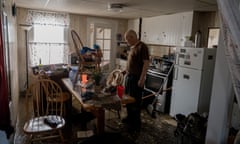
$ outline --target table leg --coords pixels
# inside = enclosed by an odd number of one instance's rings
[[[105,123],[105,113],[104,109],[100,108],[99,108],[97,109],[96,109],[93,111],[92,112],[96,118],[97,122],[96,123],[97,131],[97,135],[100,135],[104,133]]]
[[[100,108],[97,110],[97,116],[96,114],[97,122],[97,134],[100,135],[104,133],[105,123],[105,113],[104,109]]]

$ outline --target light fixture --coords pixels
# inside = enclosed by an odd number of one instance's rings
[[[123,11],[123,7],[127,6],[126,5],[121,3],[109,3],[107,7],[107,10],[113,12],[122,12]]]

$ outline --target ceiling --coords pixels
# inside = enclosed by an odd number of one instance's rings
[[[163,15],[195,10],[198,11],[215,11],[217,8],[217,4],[216,0],[15,0],[17,7],[22,7],[26,8],[46,10],[66,12],[78,14],[109,17],[122,18],[130,19],[132,18],[149,17]],[[116,12],[108,11],[107,6],[111,3],[121,3],[125,5],[122,12]]]

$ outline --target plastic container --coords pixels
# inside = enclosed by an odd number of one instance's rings
[[[76,74],[77,74],[78,70],[78,66],[74,66],[72,67],[71,68],[71,69],[69,73],[69,77],[72,82],[74,82]],[[78,75],[78,80],[80,78]]]
[[[87,75],[88,74],[82,74],[81,77],[81,82],[83,83],[87,83],[88,82]]]
[[[117,93],[120,99],[121,98],[122,98],[124,91],[124,87],[120,85],[121,86],[117,86]]]

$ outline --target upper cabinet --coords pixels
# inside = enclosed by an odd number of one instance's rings
[[[142,23],[142,36],[141,40],[149,44],[171,45],[175,46],[178,45],[182,45],[183,41],[186,36],[191,36],[192,25],[193,19],[193,12],[186,12],[182,13],[179,13],[170,15],[166,15],[148,18],[143,18]]]
[[[141,40],[148,44],[174,46],[183,46],[185,41],[188,36],[193,43],[195,40],[195,35],[197,31],[200,31],[201,33],[200,47],[207,47],[208,39],[208,35],[209,28],[214,27],[219,27],[219,20],[217,12],[211,11],[213,12],[206,12],[192,11],[190,12],[178,13],[170,15],[165,15],[154,17],[144,18],[142,19],[141,36]],[[128,24],[129,27],[136,30],[139,28],[137,22],[140,22],[136,20],[131,20]]]

